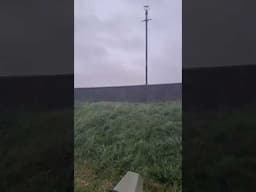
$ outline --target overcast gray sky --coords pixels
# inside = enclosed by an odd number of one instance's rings
[[[144,84],[145,78],[145,25],[142,21],[144,18],[144,4],[146,3],[150,5],[149,17],[153,19],[149,23],[149,53],[148,72],[149,84],[170,83],[181,82],[182,70],[182,41],[182,17],[182,0],[75,0],[75,63],[74,67],[75,77],[75,87],[89,87],[108,86],[131,85]]]

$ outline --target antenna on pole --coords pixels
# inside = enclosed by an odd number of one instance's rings
[[[149,5],[144,5],[145,15],[145,19],[142,21],[145,22],[145,65],[146,63],[145,68],[145,84],[148,85],[148,21],[152,20],[150,19],[148,19],[148,17]]]

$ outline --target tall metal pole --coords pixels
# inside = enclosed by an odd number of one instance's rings
[[[145,21],[145,60],[146,64],[145,69],[145,84],[148,85],[148,21],[152,19],[148,19],[148,14],[149,6],[147,5],[144,6],[145,14],[145,20],[142,21]]]

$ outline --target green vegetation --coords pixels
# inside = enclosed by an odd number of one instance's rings
[[[183,148],[186,149],[186,158],[183,162],[183,167],[186,174],[186,183],[183,188],[184,191],[234,191],[255,191],[254,181],[256,181],[255,172],[256,163],[255,146],[256,125],[255,116],[255,105],[229,109],[218,109],[186,112],[185,118],[190,118],[184,120],[190,123],[184,131],[183,141]]]
[[[70,118],[74,112],[65,110],[43,111],[13,111],[1,111],[0,127],[0,171],[1,169],[0,178],[0,191],[17,192],[27,192],[64,191],[71,191],[73,187],[69,184],[72,179],[72,158],[68,159],[68,157],[72,157],[73,146],[71,137],[72,133],[72,122]]]
[[[75,111],[75,130],[74,134],[75,138],[75,192],[102,192],[111,190],[128,170],[134,171],[143,176],[144,182],[144,192],[181,192],[181,186],[182,144],[181,146],[182,136],[181,103],[172,102],[147,104],[99,102],[97,103],[86,103],[76,106]]]

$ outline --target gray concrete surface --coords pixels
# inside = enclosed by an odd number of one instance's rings
[[[75,88],[74,93],[75,104],[82,101],[111,101],[134,102],[157,102],[166,101],[181,100],[182,96],[182,86],[181,82],[176,84],[167,84],[149,85],[147,86],[143,85],[133,86],[111,87],[86,88]]]
[[[143,182],[142,177],[138,174],[134,172],[128,171],[126,174],[115,187],[114,186],[113,192],[143,192]]]

